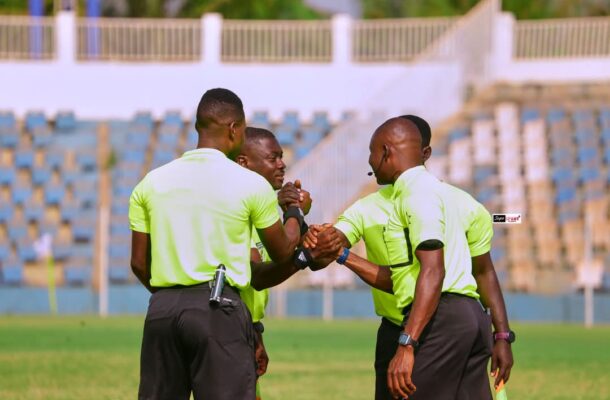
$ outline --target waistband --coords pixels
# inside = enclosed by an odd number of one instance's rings
[[[463,298],[470,299],[474,301],[477,301],[477,299],[467,295],[449,292],[442,292],[441,294],[441,298]],[[411,311],[412,303],[404,307],[402,311],[403,315],[406,315]]]
[[[153,287],[153,289],[157,291],[160,290],[188,289],[193,288],[200,288],[208,290],[211,290],[213,280],[208,281],[190,285],[175,285],[163,287]],[[241,293],[238,289],[227,282],[225,282],[224,287],[226,289],[230,289],[237,294]]]

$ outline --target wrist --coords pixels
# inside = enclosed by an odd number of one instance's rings
[[[349,248],[345,247],[340,250],[340,254],[336,260],[337,263],[343,265],[345,264],[349,256],[350,252]]]
[[[516,339],[516,337],[515,332],[509,329],[505,331],[498,331],[493,333],[494,342],[504,341],[505,342],[509,344],[512,344]]]

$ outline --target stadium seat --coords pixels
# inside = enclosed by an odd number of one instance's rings
[[[78,216],[80,210],[80,206],[77,201],[73,200],[73,201],[60,204],[60,217],[62,222],[72,223]]]
[[[35,167],[32,171],[32,175],[31,177],[33,185],[37,186],[41,186],[47,184],[50,180],[52,175],[52,171],[47,167]]]
[[[125,283],[129,282],[132,273],[130,266],[130,261],[127,257],[122,259],[110,259],[108,267],[108,275],[110,282],[115,283]]]
[[[168,111],[164,116],[162,122],[163,125],[168,126],[176,126],[180,128],[182,128],[183,124],[183,120],[181,115],[180,112],[176,111]]]
[[[128,148],[121,152],[119,157],[121,162],[132,163],[136,163],[141,165],[144,164],[146,155],[145,150],[143,149]]]
[[[78,202],[81,206],[81,208],[89,208],[94,207],[97,203],[98,197],[97,190],[98,188],[97,181],[93,179],[96,176],[87,176],[86,178],[76,181],[73,185],[73,191],[74,197]]]
[[[121,146],[121,147],[126,145],[135,149],[143,150],[149,145],[151,137],[151,132],[147,130],[142,131],[132,131],[128,133],[125,139],[116,144],[116,146]]]
[[[10,247],[8,243],[0,243],[0,265],[6,260],[8,259],[11,253],[11,251]]]
[[[0,128],[11,128],[15,127],[16,124],[16,120],[14,115],[13,112],[9,111],[4,111],[0,112]]]
[[[39,235],[40,236],[44,234],[48,234],[52,235],[52,238],[56,236],[59,230],[59,227],[57,223],[50,221],[46,220],[48,221],[43,221],[39,223],[38,229]]]
[[[127,197],[120,198],[113,198],[112,201],[111,207],[111,211],[113,215],[124,215],[124,216],[128,215],[129,207],[129,198]]]
[[[63,111],[65,112],[60,112],[56,115],[55,122],[55,129],[61,132],[71,131],[76,128],[76,119],[74,113],[70,111]]]
[[[20,150],[16,150],[15,155],[14,162],[15,168],[23,168],[32,169],[34,165],[35,156],[33,151],[29,149],[22,149]]]
[[[95,220],[84,218],[77,218],[72,223],[72,233],[73,237],[76,242],[91,242],[95,235]]]
[[[65,189],[63,185],[59,184],[47,184],[44,189],[44,200],[47,205],[60,205],[64,201],[65,195]]]
[[[282,125],[277,127],[275,131],[275,135],[278,141],[281,146],[293,146],[295,142],[296,136],[296,130],[288,126]]]
[[[557,192],[555,198],[555,202],[558,204],[569,202],[576,199],[577,194],[577,190],[575,186],[566,185],[566,186],[557,188]]]
[[[264,111],[256,111],[253,115],[248,121],[248,125],[251,126],[265,129],[269,129],[271,125],[269,118],[268,113]]]
[[[17,260],[11,260],[2,264],[2,268],[0,270],[2,277],[2,282],[7,285],[16,286],[20,286],[23,282],[23,264]]]
[[[0,223],[6,223],[12,220],[14,214],[14,210],[12,204],[11,204],[4,202],[0,204]]]
[[[300,125],[299,119],[298,117],[298,113],[294,111],[288,111],[284,113],[281,124],[289,127],[296,131],[297,130],[299,129]]]
[[[14,204],[22,204],[31,198],[32,194],[32,187],[29,185],[23,183],[19,183],[12,187],[11,194],[12,200]]]
[[[35,128],[32,132],[32,143],[35,148],[44,148],[50,145],[53,141],[53,137],[49,128],[45,126]]]
[[[547,115],[547,120],[549,123],[553,123],[561,120],[566,117],[565,116],[565,110],[561,108],[554,108],[550,109]]]
[[[315,112],[313,116],[312,126],[319,128],[324,132],[328,132],[330,130],[331,126],[331,125],[328,118],[328,114],[325,112]]]
[[[20,222],[10,221],[7,227],[8,236],[11,241],[17,241],[28,237],[28,226],[24,222]]]
[[[67,285],[74,286],[82,286],[89,285],[91,281],[92,273],[92,262],[89,260],[77,259],[68,261],[64,267],[64,278]]]
[[[19,132],[14,128],[3,128],[0,132],[0,148],[10,148],[14,149],[18,146],[20,138]]]
[[[302,130],[301,135],[301,140],[305,142],[311,148],[320,143],[324,137],[324,132],[321,128],[315,127],[310,127]]]
[[[176,129],[169,129],[165,130],[161,129],[158,136],[158,145],[164,147],[174,149],[177,147],[179,141],[180,135],[180,131]]]
[[[573,178],[574,177],[574,173],[573,169],[561,167],[559,168],[554,168],[552,174],[552,178],[554,182],[559,182],[569,180]]]
[[[24,203],[23,208],[23,213],[24,217],[27,222],[37,222],[42,220],[44,215],[44,209],[42,205],[33,201],[30,199]]]
[[[122,241],[114,243],[113,244],[112,240],[109,246],[109,256],[112,258],[129,258],[131,253],[130,240],[129,236],[115,236],[114,238],[120,239]]]
[[[191,150],[196,148],[198,143],[198,134],[196,131],[192,130],[188,132],[184,150],[186,151]]]
[[[121,236],[122,235],[130,235],[131,233],[129,221],[126,215],[112,215],[110,223],[110,233],[113,237],[117,235]]]
[[[154,124],[153,118],[149,112],[140,112],[136,114],[132,120],[132,127],[139,127],[147,129],[151,131],[152,131]]]
[[[49,149],[45,151],[45,165],[53,170],[62,169],[64,164],[65,156],[63,152],[57,149]]]
[[[35,262],[37,259],[37,254],[33,246],[33,241],[29,239],[24,238],[19,240],[18,240],[16,245],[17,255],[20,260],[25,263],[31,262]]]
[[[174,160],[176,155],[175,152],[169,150],[163,149],[159,149],[159,148],[154,151],[153,156],[152,165],[153,163],[153,168],[156,168],[160,166],[168,163]]]
[[[73,243],[70,250],[71,250],[70,259],[83,259],[92,260],[94,255],[94,247],[92,243]]]
[[[469,137],[469,132],[467,128],[463,127],[461,128],[456,128],[449,132],[448,137],[448,144],[451,144],[452,142],[461,140],[465,138]]]
[[[45,117],[43,113],[39,112],[30,112],[26,114],[25,119],[25,128],[30,132],[35,128],[43,126],[46,126],[47,122]]]
[[[580,171],[580,177],[581,181],[586,182],[596,180],[601,176],[600,170],[597,168],[582,168]]]
[[[87,150],[80,150],[76,155],[76,161],[81,171],[92,171],[97,169],[97,155],[95,151]]]
[[[474,173],[473,177],[474,177],[475,184],[480,185],[481,183],[486,181],[494,176],[497,176],[497,166],[476,166],[474,169]]]
[[[0,167],[0,185],[6,186],[9,185],[13,185],[16,179],[16,173],[14,169],[10,167]]]

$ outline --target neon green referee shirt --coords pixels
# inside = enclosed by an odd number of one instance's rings
[[[182,157],[148,173],[135,188],[130,199],[129,216],[130,226],[133,231],[149,233],[151,238],[151,287],[164,287],[178,285],[191,285],[212,280],[217,266],[222,263],[227,267],[227,279],[230,284],[241,289],[249,286],[251,273],[250,266],[250,248],[252,228],[264,229],[279,221],[277,197],[269,183],[259,175],[242,167],[230,160],[220,151],[207,147],[186,152]]]
[[[269,297],[269,289],[264,289],[260,291],[255,290],[252,286],[250,286],[240,291],[240,297],[251,313],[253,322],[259,322],[264,318],[265,312]],[[256,248],[260,255],[262,261],[267,262],[271,260],[259,237],[257,232],[253,229],[251,248]]]
[[[389,220],[384,236],[392,266],[392,280],[398,308],[402,309],[412,303],[414,295],[416,282],[420,269],[420,264],[415,254],[416,248],[423,242],[429,240],[440,240],[444,245],[445,278],[442,287],[442,292],[457,293],[478,299],[477,286],[472,273],[471,256],[466,235],[465,218],[460,206],[456,202],[456,195],[451,186],[440,181],[426,170],[424,166],[417,166],[404,171],[394,184],[394,210]]]
[[[376,192],[358,200],[352,205],[339,217],[335,227],[344,234],[352,246],[363,238],[366,247],[367,259],[378,266],[387,266],[391,264],[384,239],[383,233],[394,206],[392,200],[393,188],[391,185],[383,187]],[[397,302],[395,296],[375,288],[371,288],[374,306],[376,314],[389,320],[397,325],[401,324],[403,317],[401,310],[396,306]]]

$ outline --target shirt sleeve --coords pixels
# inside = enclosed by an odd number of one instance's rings
[[[357,201],[344,212],[338,219],[335,225],[335,228],[341,231],[346,237],[352,246],[362,238],[363,232],[363,224],[362,211]]]
[[[404,233],[409,239],[409,245],[415,251],[421,243],[430,240],[437,240],[445,244],[445,232],[444,209],[443,204],[439,195],[433,192],[412,195],[404,199],[403,209],[405,214],[403,217],[407,222],[406,227],[409,231]]]
[[[249,198],[249,204],[250,216],[252,224],[256,229],[264,229],[269,227],[279,220],[278,205],[277,196],[268,182],[261,178],[261,183],[257,185],[255,189]]]
[[[493,228],[492,217],[483,205],[479,203],[474,218],[466,233],[471,257],[475,257],[486,253],[491,250],[491,243],[493,236]]]
[[[150,217],[147,205],[144,188],[145,184],[144,178],[134,189],[130,197],[129,208],[129,221],[131,230],[144,233],[150,233]]]

